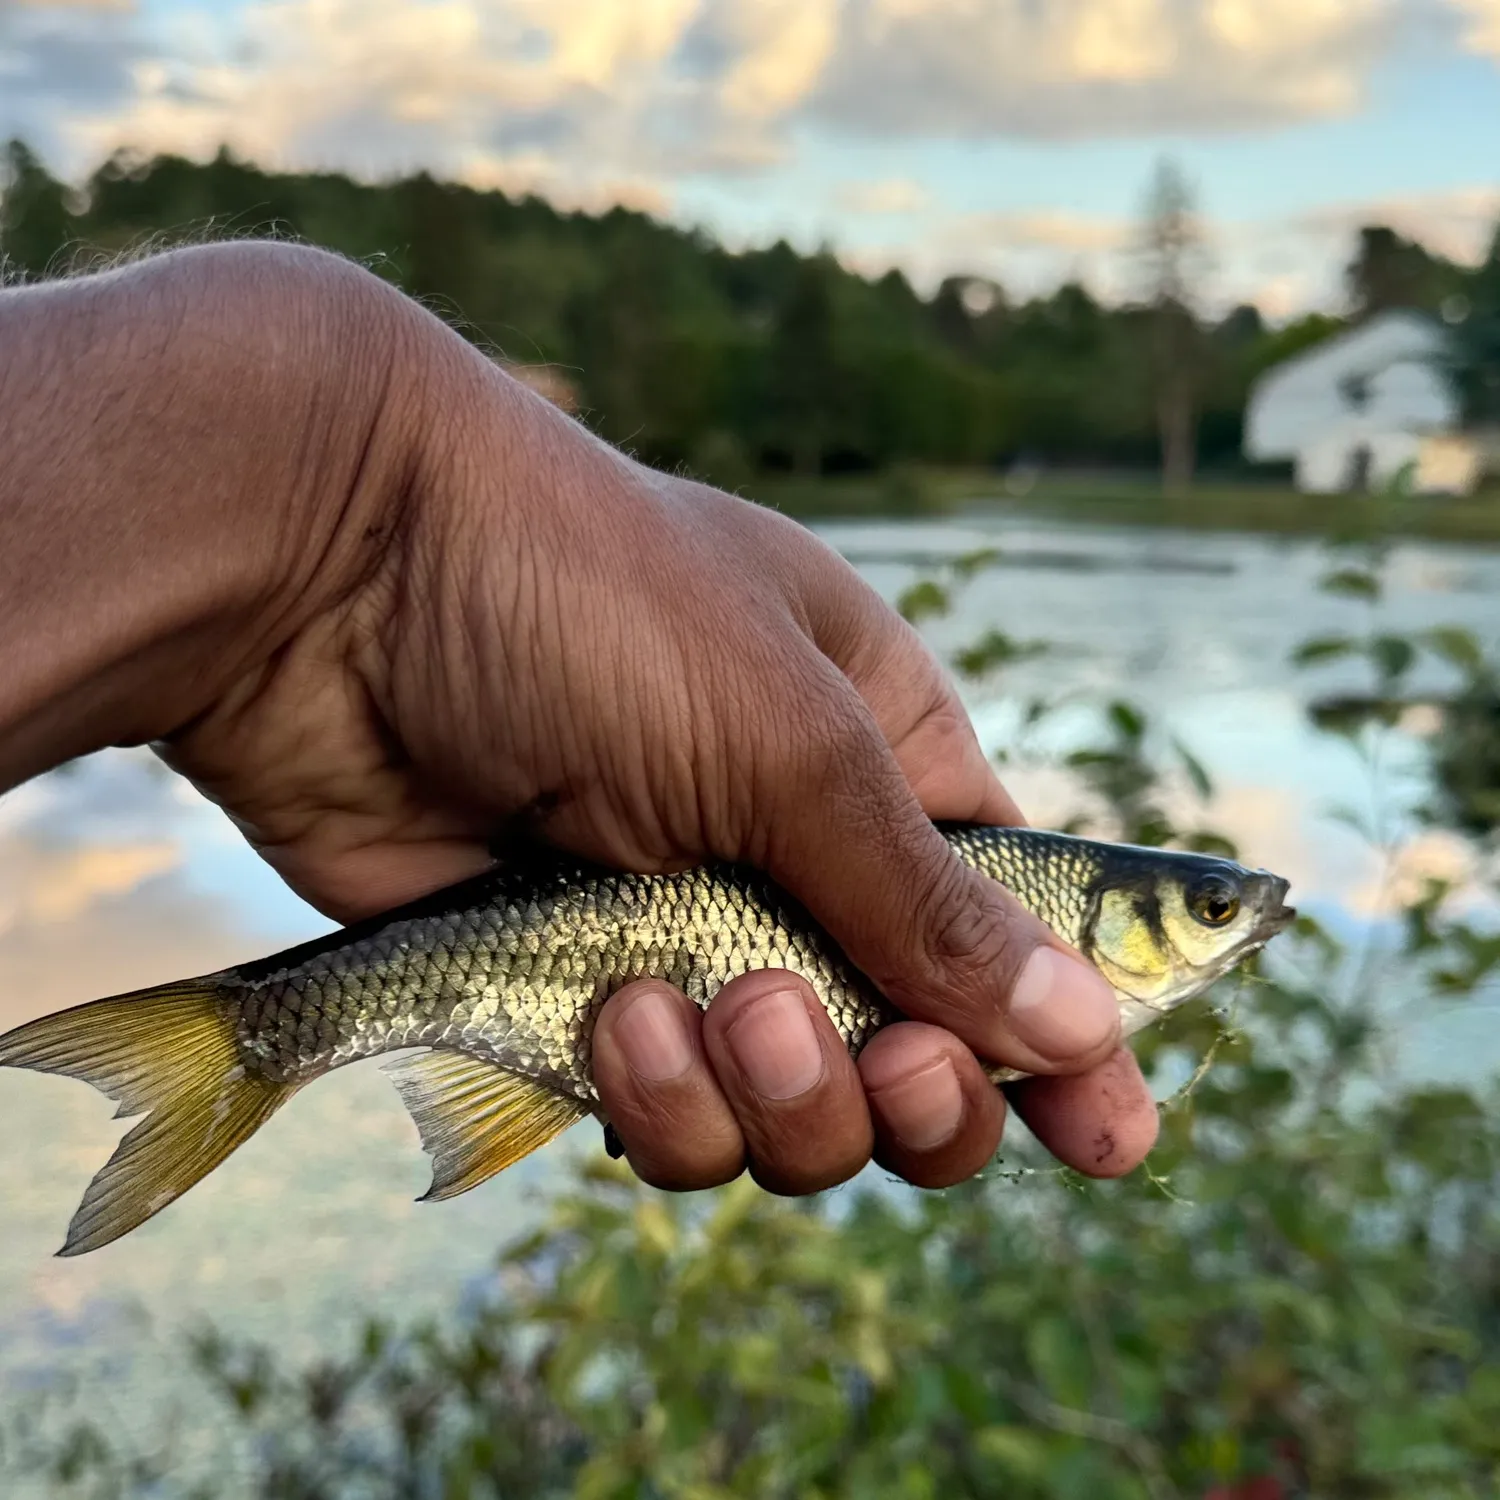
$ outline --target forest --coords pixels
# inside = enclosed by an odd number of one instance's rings
[[[1165,162],[1142,202],[1140,299],[1111,308],[1075,282],[1021,302],[990,280],[955,274],[923,297],[898,269],[872,280],[845,269],[831,251],[803,255],[785,242],[733,253],[698,233],[620,208],[594,216],[419,175],[375,184],[339,174],[272,174],[222,151],[210,162],[115,153],[78,186],[59,181],[23,142],[11,141],[0,164],[0,250],[13,275],[38,276],[185,239],[270,234],[293,237],[349,255],[411,292],[498,358],[544,371],[549,389],[604,435],[648,461],[735,487],[758,473],[835,474],[888,469],[901,463],[990,467],[1019,461],[1088,468],[1174,468],[1181,483],[1194,471],[1239,472],[1241,421],[1249,383],[1265,368],[1365,315],[1393,306],[1461,316],[1459,378],[1476,416],[1500,415],[1500,233],[1481,266],[1458,266],[1379,224],[1363,228],[1350,248],[1344,314],[1312,314],[1273,328],[1248,304],[1214,320],[1203,315],[1190,271],[1196,233],[1190,186]]]

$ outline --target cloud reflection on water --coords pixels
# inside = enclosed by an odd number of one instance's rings
[[[392,1086],[372,1064],[343,1071],[297,1097],[230,1161],[166,1213],[117,1245],[78,1261],[52,1259],[84,1188],[126,1128],[105,1098],[73,1080],[8,1070],[0,1073],[0,1397],[48,1384],[55,1376],[110,1385],[128,1368],[132,1390],[110,1398],[149,1410],[180,1375],[183,1327],[205,1317],[307,1353],[334,1345],[377,1306],[441,1312],[492,1264],[496,1248],[532,1221],[536,1183],[558,1160],[555,1151],[441,1211],[413,1202],[427,1185],[427,1162]],[[220,812],[139,752],[106,752],[0,798],[0,1029],[93,998],[223,967],[326,930],[330,924],[285,892]]]

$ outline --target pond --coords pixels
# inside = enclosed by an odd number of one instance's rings
[[[947,652],[994,628],[1053,647],[965,690],[985,744],[1015,758],[1004,774],[1032,821],[1044,825],[1076,805],[1071,784],[1046,760],[1086,731],[1101,702],[1128,696],[1212,769],[1218,788],[1204,819],[1235,837],[1246,859],[1291,877],[1296,902],[1353,935],[1379,927],[1394,883],[1435,872],[1463,879],[1465,853],[1458,841],[1409,826],[1404,814],[1420,784],[1420,722],[1395,735],[1373,766],[1346,742],[1309,728],[1307,695],[1358,685],[1348,666],[1294,673],[1287,654],[1304,637],[1362,629],[1368,606],[1317,591],[1329,555],[1319,543],[1244,536],[1058,525],[980,511],[938,523],[832,523],[819,529],[890,599],[943,561],[994,548],[998,553],[957,592],[953,612],[923,628]],[[181,1399],[181,1331],[206,1317],[302,1351],[335,1345],[369,1313],[451,1309],[485,1280],[496,1247],[531,1220],[560,1160],[598,1144],[589,1125],[473,1194],[446,1205],[414,1205],[428,1178],[414,1131],[384,1075],[368,1064],[326,1079],[300,1097],[182,1203],[118,1245],[75,1262],[51,1259],[84,1186],[120,1133],[106,1101],[73,1081],[0,1071],[0,1404],[59,1384],[87,1392],[105,1426],[131,1427],[167,1393]],[[238,962],[327,929],[329,923],[287,893],[214,808],[141,752],[109,752],[37,780],[0,799],[0,1030],[68,1004]],[[1462,624],[1490,642],[1500,633],[1500,551],[1408,543],[1393,549],[1380,619],[1391,630]],[[1500,1063],[1500,1002],[1410,1017],[1399,1033],[1403,1067],[1413,1076],[1471,1075]],[[1380,819],[1400,849],[1394,861],[1373,851],[1343,816]],[[1035,694],[1071,700],[1036,733],[1022,733],[1022,705]]]

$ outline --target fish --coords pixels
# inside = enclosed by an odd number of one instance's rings
[[[654,876],[626,873],[553,851],[534,849],[469,880],[274,955],[207,975],[105,998],[35,1020],[0,1037],[0,1065],[63,1075],[88,1082],[118,1104],[117,1118],[140,1118],[89,1185],[58,1254],[74,1257],[104,1247],[153,1217],[222,1163],[300,1090],[335,1069],[375,1055],[402,1053],[386,1063],[433,1164],[427,1202],[466,1193],[592,1113],[609,1128],[590,1071],[592,1025],[608,996],[644,975],[669,981],[702,1007],[735,975],[769,966],[791,970],[811,984],[852,1055],[898,1014],[805,909],[765,875],[745,865],[719,864]],[[1029,828],[939,824],[956,857],[1007,887],[1023,904],[1098,967],[1115,990],[1127,1036],[1206,989],[1292,922],[1286,879],[1215,856],[1102,842]],[[986,1070],[997,1086],[1025,1075],[996,1065]]]

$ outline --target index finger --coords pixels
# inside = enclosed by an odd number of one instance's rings
[[[809,646],[803,662],[770,671],[760,688],[772,702],[789,681],[808,684],[795,712],[775,719],[751,756],[757,771],[755,835],[745,853],[803,902],[902,1014],[948,1028],[981,1056],[1032,1073],[1074,1072],[1107,1055],[1119,1034],[1119,1015],[1114,993],[1104,978],[1001,885],[960,862],[924,810],[866,703],[837,669]]]
[[[853,623],[846,634],[820,644],[865,702],[917,800],[931,820],[1024,826],[1026,819],[1001,782],[980,743],[952,679],[914,628],[891,609],[856,576],[841,607]]]
[[[779,533],[782,585],[794,591],[792,602],[814,644],[836,665],[863,699],[918,801],[930,819],[1022,826],[1027,822],[985,755],[951,677],[917,631],[872,588],[845,557],[798,526],[790,536]]]

